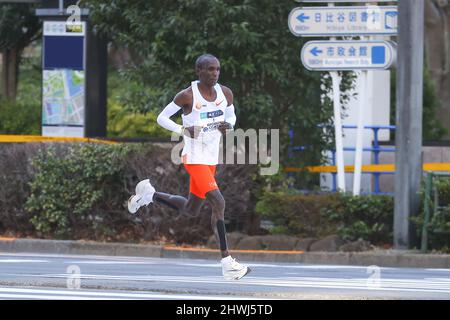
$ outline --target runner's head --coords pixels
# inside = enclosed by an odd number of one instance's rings
[[[197,58],[195,66],[196,72],[198,76],[201,83],[206,85],[210,87],[214,86],[218,81],[220,73],[220,63],[218,59],[214,56],[210,54],[203,54]]]

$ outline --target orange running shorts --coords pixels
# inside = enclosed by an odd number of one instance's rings
[[[206,198],[206,194],[210,191],[219,189],[217,184],[215,180],[216,165],[192,164],[184,164],[185,169],[186,169],[190,176],[190,193],[191,193],[200,198],[204,199]]]

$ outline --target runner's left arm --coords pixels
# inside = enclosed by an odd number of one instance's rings
[[[235,108],[233,103],[234,97],[232,92],[228,87],[222,86],[222,89],[225,96],[227,100],[228,105],[225,109],[225,122],[229,124],[228,128],[225,129],[233,129],[236,123],[237,118],[235,112]]]
[[[237,118],[235,114],[235,108],[233,104],[230,105],[225,108],[225,122],[229,123],[232,127],[233,128],[234,128]]]

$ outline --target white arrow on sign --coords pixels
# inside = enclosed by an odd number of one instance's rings
[[[304,66],[310,70],[330,71],[343,70],[362,70],[387,69],[393,65],[396,61],[396,43],[389,41],[310,41],[305,44],[301,52],[301,60]]]
[[[346,7],[298,7],[293,9],[290,13],[288,20],[288,25],[290,30],[294,35],[307,37],[316,36],[335,36],[368,35],[397,35],[397,23],[398,13],[397,6],[348,6]]]

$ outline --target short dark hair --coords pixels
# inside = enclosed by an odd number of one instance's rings
[[[195,64],[195,68],[196,70],[204,68],[207,60],[210,59],[214,59],[219,60],[214,55],[210,54],[202,54],[202,55],[198,57]]]

